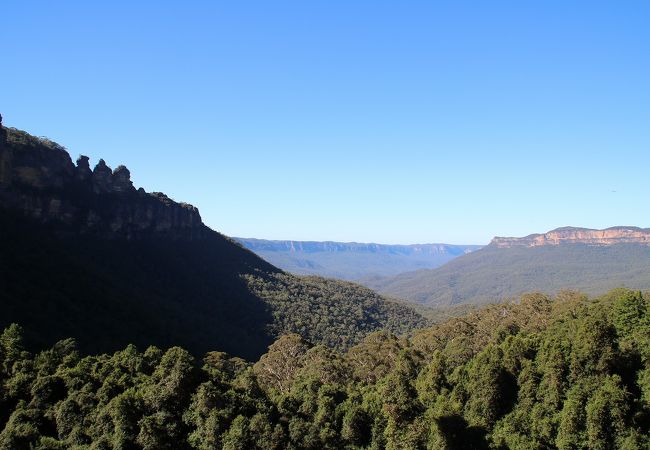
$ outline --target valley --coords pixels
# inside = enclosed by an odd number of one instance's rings
[[[276,241],[257,239],[233,238],[244,246],[275,266],[292,273],[306,275],[314,275],[360,282],[368,278],[396,275],[400,273],[422,269],[429,269],[438,267],[457,257],[481,249],[479,245],[418,244],[408,245],[391,245],[368,243],[355,243],[300,241]]]
[[[133,186],[126,166],[113,170],[101,159],[92,171],[87,157],[81,156],[74,165],[63,146],[16,129],[0,127],[0,352],[0,449],[116,448],[143,449],[335,449],[644,448],[648,446],[650,333],[649,297],[650,250],[645,229],[624,226],[603,230],[565,228],[523,238],[495,238],[488,247],[433,245],[410,246],[234,240],[205,226],[197,208]],[[379,292],[349,281],[288,273],[248,249],[269,251],[295,270],[303,264],[320,273],[336,269],[350,278],[366,273],[364,281]],[[439,267],[381,276],[421,264]]]
[[[26,0],[1,2],[0,141],[0,450],[650,450],[650,211],[647,207],[650,158],[650,2],[457,2],[293,1],[33,2]]]

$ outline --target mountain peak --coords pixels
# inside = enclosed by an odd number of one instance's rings
[[[593,229],[567,226],[552,230],[546,233],[540,234],[534,234],[524,237],[494,237],[489,245],[500,248],[523,247],[535,247],[552,245],[575,244],[580,244],[600,246],[604,246],[625,243],[629,243],[646,245],[650,245],[650,229],[645,229],[633,226],[617,226],[604,229]]]

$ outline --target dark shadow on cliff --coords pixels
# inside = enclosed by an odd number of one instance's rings
[[[24,327],[30,343],[39,347],[48,346],[59,339],[75,336],[84,352],[104,352],[117,350],[132,342],[141,348],[154,344],[161,347],[180,345],[199,355],[207,351],[216,349],[255,360],[273,340],[266,329],[273,319],[267,304],[252,294],[240,274],[247,273],[262,275],[278,270],[218,233],[208,230],[202,238],[194,240],[147,238],[130,240],[122,239],[102,239],[90,236],[65,237],[61,232],[15,216],[3,209],[0,216],[0,329],[15,321]]]

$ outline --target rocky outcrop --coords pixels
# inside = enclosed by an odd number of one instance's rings
[[[570,227],[559,228],[543,234],[534,234],[524,237],[519,238],[513,237],[495,237],[489,245],[500,248],[521,247],[535,247],[552,245],[571,244],[582,244],[600,246],[628,243],[646,245],[650,245],[650,229],[644,229],[636,227],[620,226],[601,230]]]
[[[113,171],[108,167],[103,159],[100,159],[98,163],[95,167],[92,173],[93,186],[96,193],[106,193],[112,191],[113,177]]]
[[[125,238],[130,239],[162,236],[181,239],[199,239],[205,235],[207,227],[203,224],[198,210],[191,205],[175,202],[161,193],[147,193],[141,188],[136,190],[130,178],[130,171],[124,166],[118,166],[114,171],[101,159],[91,172],[88,156],[81,155],[73,165],[69,154],[63,147],[45,138],[34,137],[22,131],[3,127],[0,120],[0,208],[29,217],[63,232],[67,230],[110,238]]]
[[[123,165],[119,165],[112,174],[112,190],[115,192],[121,192],[119,193],[129,192],[135,190],[134,186],[130,179],[130,171]]]
[[[88,156],[80,155],[77,160],[77,166],[76,175],[77,179],[81,181],[85,181],[89,180],[92,176],[92,172],[90,168],[89,160]]]

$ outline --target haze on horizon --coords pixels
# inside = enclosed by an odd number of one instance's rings
[[[127,164],[137,185],[198,206],[206,224],[228,235],[266,239],[321,240],[410,244],[415,243],[486,244],[494,236],[521,236],[569,225],[600,229],[617,225],[650,226],[647,173],[650,162],[650,4],[644,2],[606,3],[553,1],[535,5],[512,1],[470,6],[456,2],[381,2],[253,2],[233,4],[219,2],[113,3],[9,1],[3,5],[3,69],[0,73],[0,111],[6,124],[48,137],[66,146],[73,156],[86,153],[94,164],[103,157],[111,167]]]

